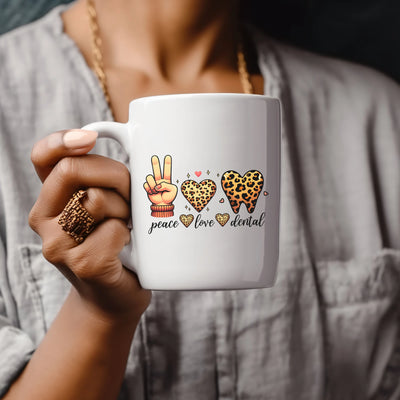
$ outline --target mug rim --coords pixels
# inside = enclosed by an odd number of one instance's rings
[[[194,98],[210,97],[217,98],[239,98],[246,99],[244,98],[271,100],[275,100],[279,101],[278,97],[274,97],[266,95],[257,94],[237,93],[229,93],[221,92],[211,93],[207,92],[205,93],[183,93],[173,94],[155,95],[145,96],[134,99],[129,102],[130,106],[136,103],[152,101],[153,100],[169,100],[187,98],[189,99]]]

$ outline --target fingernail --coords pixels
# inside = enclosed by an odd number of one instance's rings
[[[63,142],[65,147],[73,149],[76,148],[80,148],[88,146],[94,143],[98,136],[98,132],[86,130],[77,129],[73,129],[66,132],[63,136]]]
[[[160,184],[159,184],[155,186],[156,191],[157,190],[161,189],[162,185]]]

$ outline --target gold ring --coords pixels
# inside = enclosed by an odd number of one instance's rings
[[[74,239],[78,244],[82,243],[85,239],[93,230],[95,226],[95,220],[81,204],[81,200],[87,197],[87,191],[83,190],[76,191],[64,209],[59,219],[58,223],[67,234],[74,238]]]

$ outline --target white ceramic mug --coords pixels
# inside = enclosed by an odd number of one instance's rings
[[[118,141],[129,155],[129,167],[131,174],[132,239],[130,245],[124,248],[120,257],[126,267],[136,272],[142,287],[154,290],[203,290],[240,289],[270,287],[274,284],[278,259],[280,180],[280,103],[278,99],[257,95],[235,94],[180,94],[138,98],[130,103],[129,122],[125,124],[110,122],[95,122],[83,128],[99,132],[99,136],[112,138]]]

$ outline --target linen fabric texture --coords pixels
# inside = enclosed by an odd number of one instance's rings
[[[150,306],[142,318],[134,337],[119,400],[167,399],[243,399],[296,400],[396,399],[400,397],[400,351],[399,318],[400,270],[400,91],[398,85],[384,76],[367,68],[313,54],[284,45],[253,31],[259,57],[259,65],[265,81],[265,94],[281,99],[283,112],[280,250],[277,284],[273,288],[260,290],[203,292],[155,292]],[[40,239],[28,226],[28,214],[38,195],[41,184],[30,161],[30,152],[34,143],[47,134],[65,128],[78,128],[90,122],[112,119],[98,81],[74,43],[64,32],[60,14],[66,6],[59,6],[39,21],[0,36],[0,397],[4,394],[27,363],[55,317],[69,290],[69,284],[57,269],[43,258]],[[103,140],[96,145],[97,152],[126,162],[126,157],[115,142]]]

